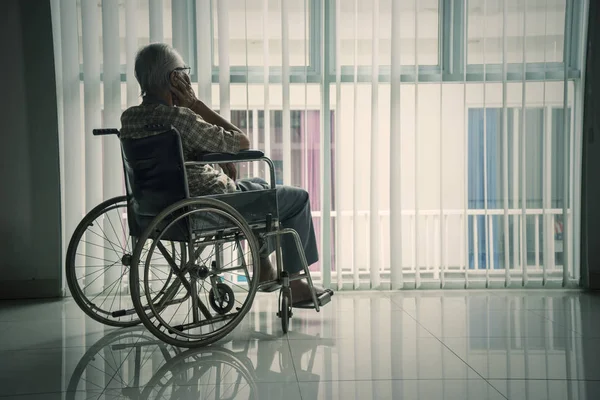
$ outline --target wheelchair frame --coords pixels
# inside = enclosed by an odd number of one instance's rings
[[[251,307],[256,291],[279,291],[278,311],[277,315],[281,320],[283,333],[287,333],[292,312],[292,294],[289,282],[307,278],[308,286],[312,289],[313,285],[309,268],[299,235],[295,230],[288,228],[281,228],[278,216],[274,219],[271,213],[264,216],[264,224],[255,222],[251,224],[230,205],[219,199],[233,194],[191,197],[187,193],[187,180],[186,167],[197,165],[217,165],[227,163],[252,162],[264,162],[269,166],[270,190],[276,191],[275,169],[273,161],[258,150],[248,150],[235,154],[213,153],[205,154],[197,161],[185,161],[180,153],[180,159],[187,197],[172,204],[153,217],[152,221],[141,235],[134,237],[133,232],[129,233],[133,241],[133,256],[123,255],[122,262],[124,267],[129,267],[131,297],[134,304],[134,309],[120,310],[111,313],[113,318],[135,314],[159,338],[174,345],[184,347],[196,347],[209,344],[227,336],[244,317]],[[170,266],[169,279],[158,295],[165,295],[157,306],[162,310],[170,305],[187,301],[192,293],[193,322],[186,325],[198,328],[200,313],[213,325],[218,317],[226,320],[225,316],[213,317],[207,307],[199,298],[198,289],[195,285],[198,278],[192,278],[192,272],[188,267],[195,262],[201,253],[197,254],[194,246],[196,238],[189,215],[184,214],[163,228],[163,234],[181,219],[185,219],[188,230],[189,243],[174,239],[175,243],[182,242],[182,269],[178,269],[175,261],[167,258],[168,253],[161,241],[161,235],[157,239],[153,237],[154,230],[168,216],[171,209],[186,209],[188,203],[200,202],[204,205],[213,205],[215,210],[236,222],[239,228],[245,226],[255,233],[264,241],[274,236],[276,243],[276,279],[259,283],[260,268],[254,272],[252,282],[248,281],[250,304],[242,315],[236,317],[233,326],[224,330],[225,333],[201,340],[184,342],[180,340],[175,340],[157,333],[153,324],[152,318],[162,321],[155,308],[154,299],[149,299],[148,305],[140,304],[139,287],[134,286],[139,279],[140,256],[146,239],[156,240],[150,251],[156,246]],[[230,241],[224,239],[223,231],[218,231],[211,242],[203,241],[202,250],[209,244],[215,244],[215,258],[213,262],[210,277],[211,293],[218,299],[221,294],[220,282],[217,275],[228,271],[222,267],[222,254],[223,244]],[[304,272],[292,277],[283,268],[281,241],[282,235],[291,235],[299,253]],[[119,326],[130,326],[140,321],[124,323],[111,323],[105,318],[93,317],[97,312],[81,296],[85,297],[85,293],[72,286],[78,283],[68,279],[70,289],[78,304],[86,313],[101,322]],[[127,185],[128,223],[131,230],[132,210],[130,206],[133,196],[127,173],[125,154],[123,153],[123,163],[125,179]],[[319,296],[312,290],[313,307],[318,312],[322,306],[330,302],[331,292],[327,291]],[[175,131],[180,149],[181,145],[179,134],[175,128],[161,125],[151,125],[146,128],[151,131]],[[113,134],[120,138],[118,129],[95,129],[92,133],[96,136]],[[77,236],[78,228],[71,239],[69,249],[76,248],[79,240]],[[176,299],[181,284],[188,292],[185,297]],[[188,246],[187,263],[183,258],[183,246]],[[243,236],[250,242],[250,248],[257,237]],[[67,274],[72,267],[67,257]],[[183,331],[187,326],[181,325],[176,329]],[[186,273],[191,277],[189,283],[185,277]],[[145,276],[144,283],[146,289],[148,284]],[[98,207],[91,211],[98,213]],[[239,248],[239,238],[235,237]],[[211,302],[211,306],[216,311],[215,307]],[[247,268],[245,272],[249,279]],[[240,232],[238,227],[236,235]],[[258,253],[255,248],[253,253]],[[123,152],[123,140],[121,146]]]

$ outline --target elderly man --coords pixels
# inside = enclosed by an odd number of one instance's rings
[[[191,85],[188,68],[179,54],[167,44],[155,43],[142,48],[137,54],[135,62],[135,75],[141,87],[143,99],[142,104],[127,109],[121,116],[122,127],[120,133],[122,138],[140,138],[153,133],[143,129],[147,124],[158,123],[174,126],[180,132],[185,160],[194,160],[195,155],[205,152],[215,152],[234,153],[248,149],[250,144],[246,135],[238,128],[220,116],[196,97]],[[309,265],[317,261],[318,256],[308,194],[305,190],[293,187],[279,186],[277,192],[281,226],[296,230],[300,236]],[[258,178],[236,181],[236,167],[232,164],[226,164],[222,166],[224,173],[207,166],[188,167],[187,173],[190,195],[196,196],[265,189],[269,184]],[[292,237],[283,237],[282,244],[283,264],[286,271],[293,275],[300,273],[303,269],[298,252]],[[276,278],[276,273],[268,258],[273,246],[262,246],[260,265],[260,277],[262,282]],[[293,293],[294,305],[309,302],[311,297],[310,288],[305,280],[297,280],[290,283]],[[318,296],[324,289],[315,289]]]

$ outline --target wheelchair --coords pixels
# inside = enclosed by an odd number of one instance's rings
[[[201,155],[198,161],[184,162],[180,135],[173,126],[147,125],[149,136],[139,139],[120,139],[126,195],[106,200],[88,213],[77,227],[69,243],[66,258],[66,275],[68,286],[76,303],[91,318],[110,326],[127,327],[141,323],[160,340],[179,347],[197,347],[209,345],[227,336],[241,321],[249,310],[257,291],[279,292],[278,313],[283,333],[287,333],[292,315],[292,295],[290,281],[305,278],[312,290],[313,284],[299,236],[294,230],[280,227],[278,214],[274,163],[260,151],[250,150],[234,154],[211,153]],[[232,162],[264,162],[269,166],[270,187],[264,190],[193,197],[189,196],[186,169]],[[292,235],[304,266],[304,272],[292,277],[283,269],[281,243],[282,235]],[[275,280],[260,283],[260,251],[268,240],[274,240],[277,275]],[[318,296],[313,291],[311,307],[318,311],[332,299],[330,290]],[[119,135],[118,129],[95,129],[93,135]]]

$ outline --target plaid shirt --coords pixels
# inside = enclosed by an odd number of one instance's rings
[[[190,109],[183,107],[172,107],[146,99],[141,105],[131,107],[122,113],[120,136],[131,140],[161,133],[144,130],[144,126],[148,124],[162,124],[174,126],[180,133],[185,161],[194,161],[199,153],[210,152],[238,153],[240,146],[240,132],[228,132],[223,128],[208,123]],[[236,191],[236,185],[228,176],[208,165],[186,167],[190,196],[197,196],[226,193]]]

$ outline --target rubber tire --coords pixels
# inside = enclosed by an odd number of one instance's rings
[[[291,299],[289,295],[285,293],[282,293],[281,298],[281,304],[280,315],[283,333],[287,335],[289,328],[289,323],[291,316]]]
[[[260,279],[258,266],[256,270],[245,303],[238,311],[239,315],[228,324],[226,329],[221,330],[218,334],[213,334],[205,339],[193,341],[183,341],[169,335],[157,328],[152,321],[156,317],[152,314],[152,310],[145,311],[140,301],[139,280],[140,282],[139,265],[142,246],[135,246],[130,273],[130,290],[135,308],[143,323],[156,337],[165,342],[176,346],[190,348],[207,346],[227,336],[241,321],[250,309],[258,288],[258,284]],[[217,209],[230,215],[231,219],[237,222],[242,229],[249,244],[253,260],[259,260],[258,244],[253,232],[241,214],[229,205],[217,199],[202,197],[181,200],[168,207],[153,219],[139,239],[138,243],[144,243],[153,234],[164,218],[170,215],[179,209],[186,209],[193,206],[198,207]]]
[[[223,283],[218,283],[216,286],[219,291],[221,292],[220,296],[228,295],[230,299],[225,308],[221,308],[219,304],[218,305],[214,296],[214,287],[209,292],[209,302],[214,311],[221,315],[225,315],[226,314],[233,309],[235,300],[235,296],[233,290],[227,285]]]
[[[74,266],[78,245],[89,225],[106,212],[105,210],[122,202],[127,204],[126,196],[119,196],[106,200],[91,210],[80,222],[74,232],[70,240],[66,255],[65,270],[66,278],[69,289],[73,298],[83,312],[93,319],[103,324],[118,327],[130,327],[140,324],[140,318],[129,321],[118,321],[104,317],[96,313],[89,305],[84,294],[78,284]]]

